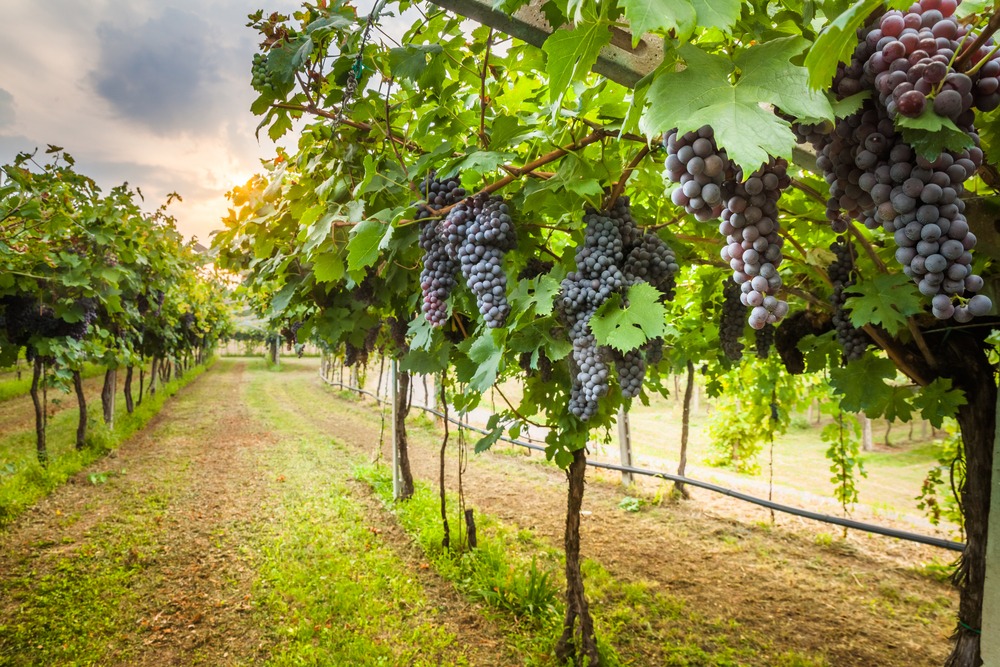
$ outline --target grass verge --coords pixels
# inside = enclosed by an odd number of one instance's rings
[[[28,368],[21,368],[21,380],[14,377],[0,381],[0,402],[28,394],[29,392],[32,380],[32,369],[29,364]],[[105,368],[97,365],[87,363],[84,367],[81,373],[82,380],[101,375],[105,372]]]
[[[47,435],[50,459],[47,466],[42,466],[34,456],[34,429],[8,436],[0,441],[3,464],[0,468],[0,526],[8,524],[22,512],[65,482],[69,477],[106,454],[140,430],[160,411],[167,400],[196,379],[212,364],[193,368],[184,375],[160,387],[154,396],[144,397],[143,403],[135,408],[131,415],[126,412],[122,401],[118,401],[114,430],[107,428],[98,414],[100,405],[94,405],[89,417],[87,447],[77,452],[73,446],[78,414],[72,410],[63,411],[50,421]]]

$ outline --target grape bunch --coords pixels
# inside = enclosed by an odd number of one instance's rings
[[[612,350],[612,357],[623,397],[628,398],[633,398],[639,395],[645,377],[646,367],[646,362],[642,349],[635,349],[622,353],[616,350]]]
[[[838,232],[847,229],[842,210],[871,229],[881,228],[892,235],[897,247],[896,258],[924,295],[931,297],[933,316],[967,323],[972,317],[992,311],[990,298],[977,294],[984,282],[971,272],[972,250],[977,241],[964,215],[964,184],[982,164],[983,156],[974,124],[976,110],[989,111],[1000,105],[1000,58],[990,37],[973,53],[962,53],[976,38],[973,30],[958,23],[952,15],[957,4],[954,0],[923,0],[902,13],[891,9],[858,31],[859,42],[849,63],[840,66],[831,86],[840,98],[866,90],[874,94],[857,112],[837,122],[833,132],[820,139],[818,163],[831,187],[827,213]],[[926,111],[954,121],[969,137],[973,146],[961,151],[945,151],[932,160],[916,153],[895,130],[894,117],[920,115]],[[965,59],[968,70],[954,67]],[[800,137],[809,133],[800,128]]]
[[[775,339],[775,325],[767,325],[755,331],[755,352],[757,357],[761,359],[768,359],[770,351]]]
[[[746,314],[746,306],[743,302],[741,289],[737,284],[725,279],[723,289],[723,300],[720,313],[719,330],[720,345],[726,357],[733,361],[739,361],[742,357],[743,345],[740,339],[743,332]]]
[[[829,247],[836,259],[828,268],[828,275],[833,285],[830,301],[833,307],[832,319],[837,339],[843,351],[844,361],[849,362],[860,358],[868,346],[869,338],[863,330],[854,327],[844,307],[846,300],[845,290],[854,284],[854,247],[842,236]]]
[[[502,198],[482,194],[471,199],[471,219],[466,215],[464,240],[458,242],[455,251],[468,287],[475,294],[480,312],[489,328],[495,328],[503,326],[510,311],[506,296],[507,278],[502,265],[505,252],[516,247],[516,237],[508,206]]]
[[[260,53],[254,53],[251,72],[252,77],[251,82],[253,89],[260,93],[264,93],[273,95],[277,93],[277,86],[275,85],[274,76],[267,66],[267,56]]]
[[[639,394],[645,376],[646,355],[656,354],[656,347],[662,355],[662,340],[649,341],[643,348],[622,353],[611,348],[599,347],[588,323],[599,307],[614,294],[624,295],[629,286],[640,281],[647,282],[660,290],[663,301],[672,298],[678,266],[674,254],[666,244],[654,234],[643,232],[632,219],[628,197],[620,197],[610,211],[588,210],[584,216],[585,229],[584,243],[576,252],[576,271],[570,272],[563,281],[556,307],[561,320],[567,325],[573,346],[570,363],[573,382],[569,407],[572,414],[585,421],[596,413],[600,398],[608,392],[610,385],[609,362],[614,363],[623,397],[631,398]]]
[[[456,284],[455,276],[459,265],[453,251],[449,251],[449,241],[441,230],[444,224],[432,218],[432,208],[436,210],[456,203],[465,198],[466,193],[457,179],[440,180],[431,174],[418,186],[427,203],[418,205],[415,217],[421,221],[419,244],[424,253],[420,281],[423,300],[422,311],[432,326],[441,327],[447,320],[447,300]],[[453,213],[457,218],[461,213]]]
[[[725,202],[731,195],[733,165],[724,149],[719,149],[714,140],[714,130],[708,124],[695,131],[681,135],[675,130],[665,133],[663,141],[668,156],[665,165],[668,178],[679,185],[670,196],[675,205],[682,206],[699,220],[706,221],[720,216]]]
[[[752,328],[758,329],[778,321],[788,313],[788,304],[775,296],[783,283],[777,269],[782,260],[782,239],[779,234],[777,202],[782,192],[790,183],[785,159],[772,159],[744,181],[738,169],[734,193],[726,202],[719,231],[727,236],[727,244],[721,252],[723,260],[728,261],[733,271],[733,280],[740,287],[740,303],[751,308],[748,320]]]
[[[750,306],[749,322],[755,330],[779,320],[788,312],[787,302],[779,301],[776,295],[782,284],[777,268],[781,261],[782,240],[778,233],[778,215],[777,202],[782,192],[790,183],[785,159],[772,159],[748,177],[728,157],[725,150],[716,146],[713,129],[706,125],[693,132],[681,134],[674,130],[664,134],[664,144],[667,150],[666,172],[669,179],[680,185],[671,194],[672,201],[702,221],[721,217],[720,232],[727,237],[727,244],[722,251],[722,257],[733,268],[733,279],[742,289],[744,305]]]

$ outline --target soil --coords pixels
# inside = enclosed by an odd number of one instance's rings
[[[128,512],[145,498],[163,497],[154,553],[134,555],[145,560],[132,608],[133,626],[114,638],[109,664],[147,665],[248,664],[267,659],[266,628],[257,627],[249,608],[255,579],[254,554],[246,548],[263,520],[258,510],[277,482],[259,473],[259,455],[276,441],[246,405],[242,363],[229,363],[208,373],[174,398],[144,431],[117,450],[114,461],[99,461],[36,506],[0,535],[0,579],[30,571],[36,580],[55,570],[62,555],[85,546],[102,523]],[[582,555],[600,563],[618,580],[642,583],[681,602],[688,613],[739,625],[732,633],[757,637],[771,656],[787,651],[824,656],[830,666],[920,667],[943,664],[957,601],[952,588],[912,571],[912,564],[948,554],[883,538],[852,535],[845,540],[829,534],[830,529],[787,518],[772,527],[766,513],[693,490],[693,500],[646,506],[634,514],[618,508],[623,495],[616,477],[588,469],[582,516]],[[566,476],[557,468],[499,445],[490,454],[470,456],[463,483],[468,503],[561,548],[566,497]],[[276,403],[367,458],[380,438],[380,415],[371,403],[342,398],[321,384],[315,360],[287,360],[285,372],[274,375]],[[472,664],[498,665],[494,648],[504,642],[495,623],[422,564],[421,554],[364,484],[352,482],[352,494],[366,510],[443,613],[434,618],[460,637]],[[411,429],[411,459],[415,477],[436,486],[439,443],[430,431]],[[307,383],[317,400],[289,405],[281,400],[280,383]],[[636,646],[642,664],[665,664],[670,646]],[[112,466],[129,471],[99,486],[88,484],[86,474]],[[16,613],[18,594],[0,600],[0,617],[9,619]],[[448,486],[456,490],[458,451],[449,453]],[[386,432],[382,456],[390,457]],[[600,604],[592,609],[600,623]]]
[[[617,476],[588,468],[582,527],[582,555],[598,561],[619,580],[644,582],[683,601],[686,609],[706,617],[735,621],[746,631],[769,639],[782,650],[825,656],[830,665],[919,667],[942,664],[950,649],[949,638],[957,608],[957,594],[950,586],[914,572],[912,565],[937,558],[949,562],[957,554],[876,536],[851,534],[845,541],[835,529],[785,517],[771,527],[767,511],[691,488],[692,501],[672,502],[634,514],[619,509],[623,494]],[[566,475],[551,465],[540,465],[540,455],[526,456],[502,444],[486,455],[472,455],[463,482],[467,501],[484,511],[531,530],[554,545],[562,546],[566,496]],[[311,416],[359,451],[368,451],[379,436],[377,414],[362,412],[341,397],[342,410],[317,412]],[[438,441],[410,435],[411,459],[414,477],[436,486]],[[454,456],[446,482],[451,489],[458,488]],[[386,443],[382,456],[391,456]]]

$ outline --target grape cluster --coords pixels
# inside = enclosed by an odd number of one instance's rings
[[[713,129],[706,125],[695,131],[681,135],[675,130],[665,133],[663,141],[668,156],[665,165],[668,178],[679,185],[670,195],[675,205],[682,206],[699,220],[706,221],[720,216],[725,202],[729,197],[732,184],[732,163],[724,149],[719,149],[715,143]]]
[[[761,359],[767,359],[775,338],[775,329],[774,325],[768,325],[755,331],[755,348],[756,356]]]
[[[620,197],[610,211],[588,210],[584,216],[585,230],[584,243],[576,252],[576,271],[569,273],[562,283],[557,307],[559,315],[568,328],[573,347],[570,363],[573,382],[569,407],[572,414],[585,421],[596,413],[600,398],[608,392],[610,384],[609,361],[615,364],[623,396],[630,398],[639,394],[645,374],[647,348],[623,353],[599,346],[589,326],[589,321],[598,308],[613,294],[623,295],[629,286],[639,281],[648,282],[660,291],[664,300],[672,298],[675,282],[674,275],[678,269],[674,254],[656,234],[642,232],[632,217],[628,197]],[[649,341],[645,348],[656,347],[656,341]]]
[[[965,297],[982,289],[982,280],[971,272],[972,252],[977,240],[964,215],[964,182],[974,174],[984,158],[974,126],[974,110],[989,111],[1000,105],[1000,56],[994,50],[991,37],[973,54],[962,54],[963,44],[971,44],[976,35],[953,18],[956,0],[923,0],[904,13],[892,9],[858,32],[859,42],[849,63],[841,65],[831,87],[841,98],[866,90],[874,94],[857,112],[838,122],[831,133],[812,137],[819,154],[817,162],[831,187],[827,213],[837,231],[845,231],[847,222],[841,210],[873,230],[880,227],[892,235],[897,246],[896,258],[924,295],[932,297],[932,312],[936,318],[966,322],[993,309],[989,299],[981,295]],[[893,120],[897,115],[916,117],[926,110],[954,121],[972,139],[973,146],[961,151],[944,151],[932,161],[916,153],[896,130]],[[965,72],[954,68],[956,55],[966,59],[971,68]],[[799,136],[811,136],[808,129],[799,128]]]
[[[82,318],[76,322],[68,322],[56,316],[54,310],[33,297],[22,295],[8,295],[0,299],[0,306],[3,306],[5,331],[7,339],[18,347],[28,345],[32,337],[47,338],[70,338],[79,341],[85,337],[98,316],[96,302],[89,298],[80,299],[78,304],[83,309]]]
[[[723,211],[720,232],[726,235],[728,243],[721,252],[723,260],[728,261],[733,271],[733,279],[740,287],[740,299],[742,304],[751,308],[748,320],[751,327],[757,329],[776,322],[788,313],[788,304],[775,296],[783,283],[777,269],[782,260],[782,239],[779,234],[777,202],[782,192],[790,183],[785,159],[772,159],[745,180],[738,170],[733,196],[728,200]]]
[[[252,75],[251,82],[253,89],[261,93],[276,94],[277,88],[274,80],[274,76],[267,66],[267,58],[264,54],[258,53],[254,53],[251,73]]]
[[[837,339],[843,351],[844,360],[848,362],[862,357],[870,339],[863,330],[854,327],[844,307],[847,297],[844,291],[854,283],[854,247],[843,237],[833,243],[830,247],[836,258],[828,268],[828,275],[833,285],[830,301],[833,307],[832,319]]]
[[[775,347],[787,371],[791,374],[801,374],[806,370],[805,356],[798,347],[798,343],[805,337],[811,335],[818,336],[830,330],[831,326],[829,317],[824,314],[808,310],[802,310],[784,319],[775,331]]]
[[[438,209],[451,205],[464,199],[466,193],[457,179],[441,180],[435,178],[432,173],[420,185],[421,194],[426,198],[426,204],[418,205],[416,212],[417,219],[422,220],[421,225],[419,243],[424,253],[420,280],[423,299],[422,310],[431,326],[442,326],[447,319],[447,301],[456,283],[455,276],[459,265],[457,259],[449,252],[447,240],[441,232],[440,228],[443,223],[432,219],[431,207]]]
[[[713,129],[707,125],[694,132],[680,134],[675,130],[664,134],[664,144],[667,150],[666,172],[669,179],[680,185],[671,194],[673,203],[684,208],[701,221],[721,217],[720,232],[728,239],[721,256],[732,268],[734,281],[741,287],[743,304],[750,307],[749,322],[755,330],[779,320],[788,312],[787,302],[779,301],[776,295],[782,284],[777,269],[781,261],[782,240],[778,232],[778,213],[777,202],[782,192],[790,183],[785,159],[772,159],[748,177],[729,159],[725,150],[716,146]]]
[[[524,352],[519,357],[519,367],[527,374],[533,374],[537,373],[538,377],[544,382],[551,381],[553,368],[552,363],[543,350],[539,348],[537,360],[537,367],[532,367],[532,362],[533,352]]]
[[[475,294],[480,312],[489,328],[495,328],[503,326],[510,311],[506,296],[507,278],[502,265],[505,252],[516,247],[516,237],[508,206],[502,198],[479,194],[471,200],[471,220],[466,215],[464,240],[457,243],[456,254],[468,287]]]
[[[733,361],[739,361],[742,357],[743,345],[740,339],[743,332],[746,314],[746,306],[743,302],[741,288],[735,283],[726,279],[723,288],[723,300],[720,313],[719,328],[719,335],[720,345],[726,357]]]
[[[633,398],[639,395],[645,377],[646,363],[642,349],[636,349],[622,353],[616,350],[612,350],[612,357],[623,397],[628,398]]]

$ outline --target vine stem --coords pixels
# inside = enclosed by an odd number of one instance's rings
[[[956,70],[960,69],[985,42],[1000,28],[1000,12],[995,12],[991,17],[988,23],[976,38],[954,61],[954,66]]]
[[[621,176],[612,189],[605,203],[605,210],[610,210],[615,204],[624,191],[626,183],[632,173],[651,152],[650,146],[646,143],[637,153],[622,172]]]
[[[486,39],[484,59],[480,78],[481,82],[480,91],[480,113],[479,136],[480,141],[484,149],[489,147],[489,139],[485,129],[486,111],[489,105],[486,94],[486,80],[489,69],[489,63],[491,46],[494,29],[490,28]]]

